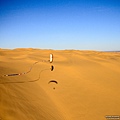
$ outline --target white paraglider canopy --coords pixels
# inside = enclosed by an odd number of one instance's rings
[[[50,63],[54,62],[53,61],[53,54],[50,54]]]

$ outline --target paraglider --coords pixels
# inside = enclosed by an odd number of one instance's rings
[[[55,80],[52,80],[48,82],[48,84],[53,83],[57,84],[59,83]],[[55,87],[52,88],[55,89]]]
[[[53,54],[50,54],[50,63],[54,62],[53,61]]]
[[[47,83],[50,84],[52,82],[57,84],[59,83],[55,80],[52,80]]]
[[[51,71],[55,70],[54,69],[54,66],[52,64],[51,66]]]

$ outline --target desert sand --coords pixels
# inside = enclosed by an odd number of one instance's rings
[[[7,49],[0,49],[0,120],[106,120],[106,115],[120,115],[120,52],[107,52],[91,51],[69,50],[52,50],[30,49],[24,49],[15,49],[11,50]],[[27,74],[16,76],[3,76],[8,74],[19,73],[27,72],[36,61],[40,61],[33,66],[31,71]],[[52,53],[54,57],[53,63],[49,63],[49,54]],[[49,83],[50,80],[54,80],[58,82],[58,84],[53,82]],[[52,64],[54,68],[53,72],[50,69]]]

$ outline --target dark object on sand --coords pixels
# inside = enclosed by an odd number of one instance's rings
[[[54,66],[52,64],[51,66],[51,71],[55,70],[54,69]]]
[[[52,80],[48,82],[49,85],[52,81],[53,82],[57,84],[58,84],[58,82],[54,80]]]

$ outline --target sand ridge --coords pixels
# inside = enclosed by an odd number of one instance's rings
[[[120,115],[120,95],[120,86],[119,88],[120,80],[120,52],[107,52],[91,51],[69,50],[48,50],[34,49],[30,48],[28,49],[13,49],[15,50],[0,49],[0,116],[1,120],[7,119],[8,120],[14,120],[18,119],[33,120],[80,120],[78,119],[87,120],[106,120],[105,115]],[[16,73],[20,73],[29,70],[30,66],[37,61],[41,61],[33,67],[32,71],[28,74],[19,76],[11,77],[3,77],[4,74]],[[48,61],[50,52],[54,57],[54,62],[50,64],[49,62],[41,62],[44,61]],[[57,80],[58,84],[53,83],[47,84],[51,80]],[[52,64],[55,70],[51,71],[50,68]],[[38,80],[34,82],[27,82],[36,80],[37,78]],[[40,78],[38,77],[40,73]]]

